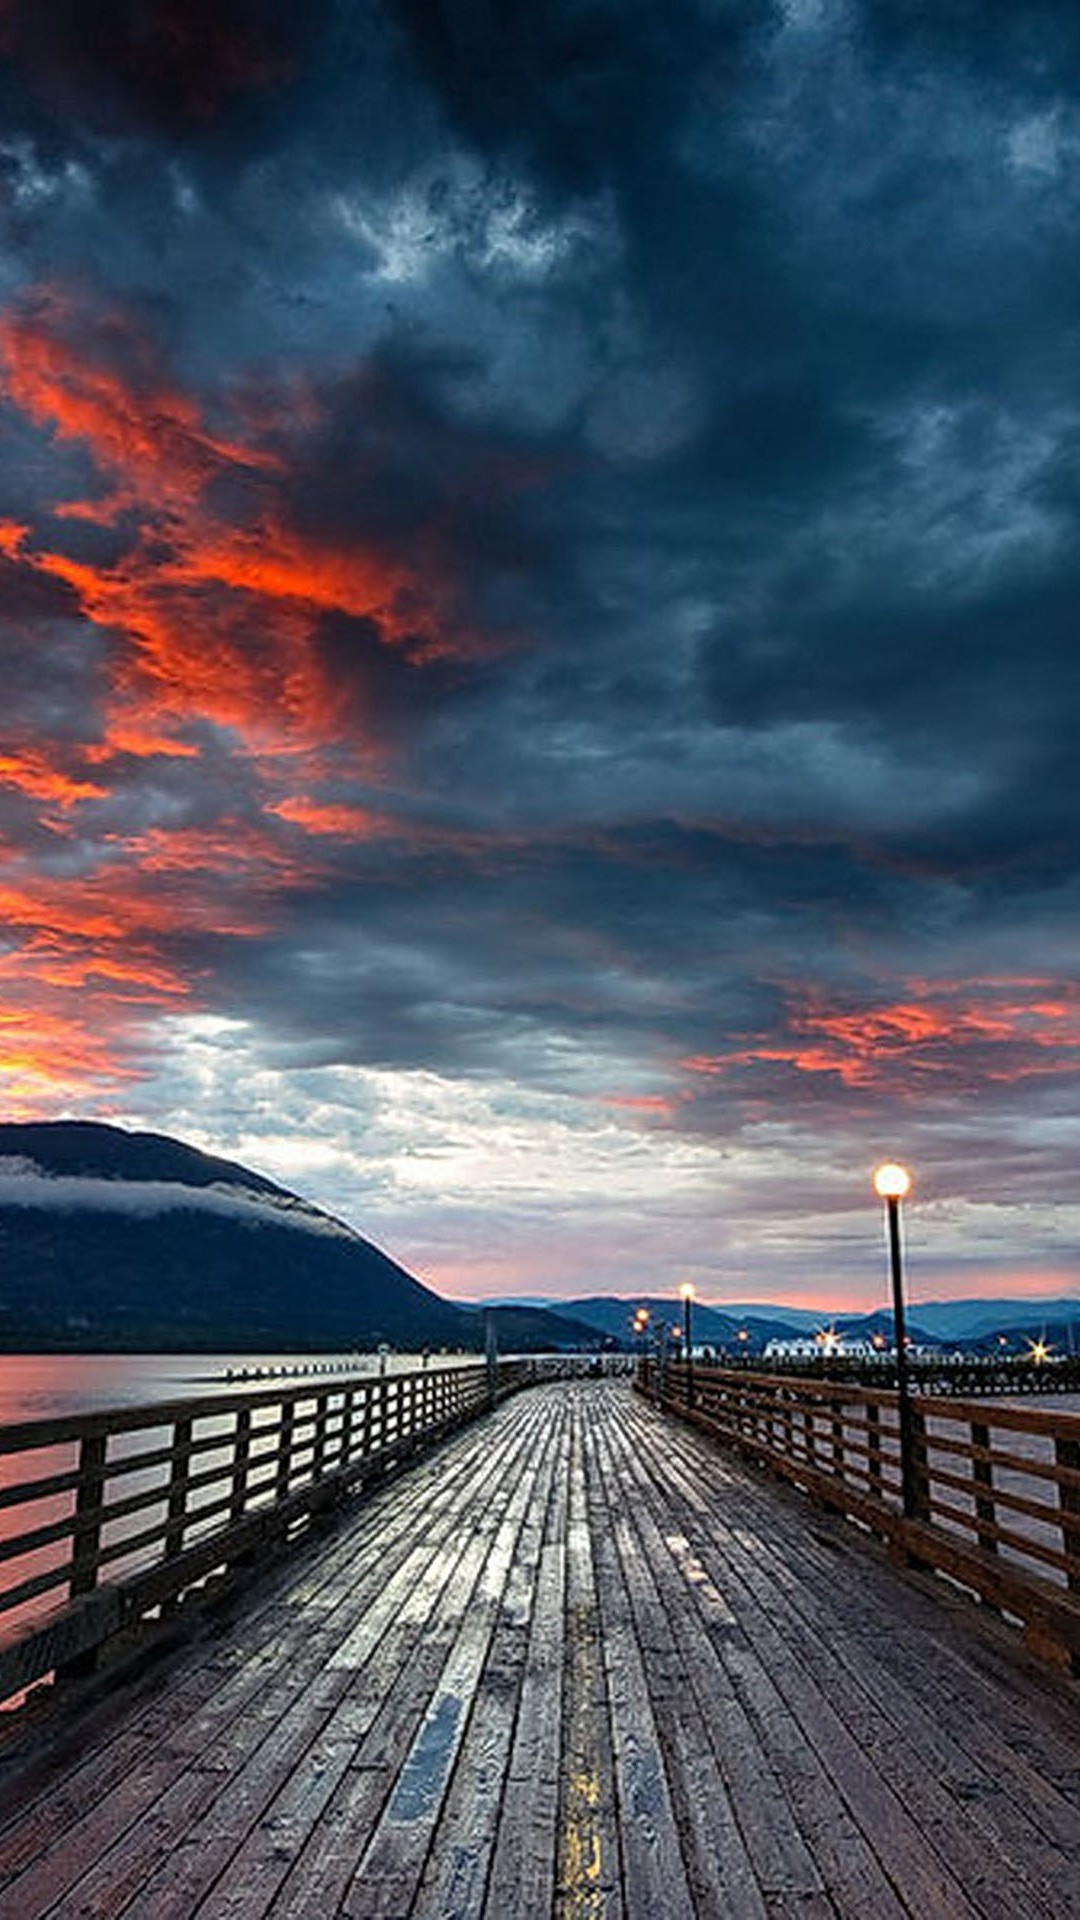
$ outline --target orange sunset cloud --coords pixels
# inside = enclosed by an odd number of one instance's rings
[[[888,1088],[902,1094],[904,1081],[957,1080],[966,1073],[965,1056],[978,1047],[980,1074],[989,1079],[1013,1080],[1075,1070],[1080,1042],[1080,995],[1051,982],[975,981],[952,990],[939,984],[922,997],[855,1011],[832,1010],[819,995],[792,998],[787,1021],[789,1038],[684,1059],[680,1065],[694,1075],[716,1076],[756,1063],[786,1064],[807,1075],[828,1074],[850,1089]]]
[[[0,357],[9,401],[60,442],[85,446],[104,485],[101,494],[58,501],[55,515],[116,528],[133,514],[138,523],[125,556],[109,565],[77,559],[10,520],[0,530],[0,548],[9,558],[67,585],[91,623],[128,644],[115,665],[107,725],[125,751],[160,751],[162,727],[167,737],[195,718],[231,728],[255,755],[282,737],[312,748],[335,729],[337,701],[311,646],[316,623],[327,612],[370,620],[387,646],[407,645],[415,657],[434,656],[472,644],[452,635],[430,563],[422,579],[361,541],[339,546],[288,526],[279,487],[285,470],[283,455],[212,430],[195,401],[168,383],[148,344],[117,312],[97,317],[89,346],[71,301],[49,292],[0,323]],[[233,480],[245,483],[245,522],[228,520],[220,503],[220,487]],[[124,377],[108,361],[109,354],[125,361]]]
[[[73,485],[51,504],[54,521],[116,533],[123,549],[94,560],[21,518],[0,521],[0,552],[8,564],[64,586],[84,618],[107,642],[101,711],[87,716],[93,735],[67,752],[11,739],[0,751],[0,782],[43,811],[54,832],[84,831],[84,871],[76,880],[14,867],[0,875],[0,912],[14,940],[0,967],[6,988],[34,991],[41,1021],[20,1017],[18,1067],[25,1083],[37,1034],[76,1031],[77,1016],[50,1008],[47,997],[79,988],[89,1023],[115,1003],[169,1001],[194,991],[167,956],[170,938],[195,931],[248,939],[274,924],[273,898],[316,871],[287,846],[289,827],[312,839],[358,841],[385,833],[387,825],[365,808],[319,798],[324,753],[341,728],[340,701],[313,646],[319,620],[329,613],[365,619],[389,647],[407,646],[414,659],[469,645],[450,634],[432,567],[419,579],[363,542],[340,544],[289,527],[284,499],[285,455],[266,440],[296,421],[308,432],[318,418],[310,398],[284,415],[245,401],[241,436],[222,429],[201,405],[169,380],[152,345],[120,311],[94,308],[47,289],[0,321],[0,355],[7,402],[59,445],[88,453],[98,484]],[[227,728],[232,740],[231,776],[266,823],[262,828],[225,816],[197,827],[180,822],[121,833],[93,830],[93,809],[108,804],[123,759],[197,762],[204,751],[197,728]],[[80,1059],[93,1077],[109,1062],[107,1017],[94,1047],[65,1049],[65,1075],[77,1079]],[[378,765],[386,750],[374,732],[359,745],[350,714],[349,754],[353,765]],[[42,1056],[43,1080],[55,1081]]]

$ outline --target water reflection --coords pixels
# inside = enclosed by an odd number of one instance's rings
[[[421,1355],[304,1355],[281,1354],[87,1355],[78,1354],[0,1355],[0,1426],[124,1406],[150,1405],[178,1398],[272,1386],[280,1382],[300,1384],[323,1377],[369,1376],[385,1365],[388,1371],[410,1370],[424,1363]],[[475,1363],[476,1355],[432,1355],[431,1364]]]

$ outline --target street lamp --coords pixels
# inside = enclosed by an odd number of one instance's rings
[[[918,1507],[913,1413],[909,1394],[900,1225],[900,1202],[911,1192],[911,1176],[907,1169],[897,1163],[885,1163],[878,1168],[873,1177],[874,1190],[885,1203],[890,1260],[895,1340],[902,1502],[905,1517],[914,1517]]]
[[[693,1364],[692,1325],[692,1309],[696,1294],[695,1286],[688,1282],[681,1285],[679,1291],[682,1304],[683,1326],[686,1360],[686,1400],[688,1409],[693,1407],[695,1395]]]
[[[666,1349],[667,1327],[664,1319],[657,1319],[653,1324],[655,1351],[655,1394],[657,1406],[661,1405],[666,1392],[666,1366],[667,1354]]]
[[[642,1305],[635,1312],[632,1323],[632,1331],[637,1343],[638,1367],[639,1378],[644,1382],[645,1365],[645,1338],[650,1317],[649,1310]]]

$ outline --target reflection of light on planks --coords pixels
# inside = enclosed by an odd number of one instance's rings
[[[566,1791],[565,1825],[563,1839],[564,1880],[560,1890],[559,1913],[567,1920],[599,1920],[603,1913],[603,1902],[600,1885],[601,1867],[601,1847],[599,1821],[600,1779],[597,1768],[576,1769],[569,1778]]]
[[[682,1575],[692,1587],[696,1589],[698,1604],[706,1614],[724,1625],[735,1625],[736,1617],[730,1606],[711,1579],[701,1562],[693,1552],[686,1536],[676,1533],[664,1534],[664,1541]]]

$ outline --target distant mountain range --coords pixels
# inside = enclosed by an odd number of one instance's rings
[[[908,1305],[907,1323],[908,1336],[920,1345],[941,1347],[993,1345],[1002,1341],[1021,1347],[1024,1341],[1044,1338],[1060,1350],[1074,1347],[1080,1353],[1080,1299],[1057,1298],[1044,1300],[979,1298]],[[892,1311],[878,1310],[869,1314],[833,1314],[801,1308],[750,1303],[718,1306],[694,1301],[692,1328],[694,1342],[756,1353],[772,1338],[793,1338],[829,1326],[856,1338],[872,1338],[875,1333],[892,1334]],[[630,1340],[632,1319],[639,1305],[648,1309],[652,1326],[662,1321],[670,1326],[681,1322],[681,1301],[674,1295],[640,1297],[587,1296],[564,1299],[531,1296],[514,1302],[534,1309],[547,1307],[595,1329],[601,1335],[623,1341]]]
[[[605,1296],[590,1296],[559,1303],[559,1310],[576,1321],[584,1322],[606,1338],[629,1343],[634,1312],[640,1307],[647,1308],[653,1328],[663,1322],[668,1326],[681,1325],[683,1305],[678,1297],[643,1295],[630,1300]],[[728,1310],[695,1303],[692,1310],[692,1335],[695,1342],[731,1346],[739,1344],[738,1334],[743,1330],[750,1332],[750,1341],[742,1343],[756,1348],[772,1337],[790,1337],[793,1330],[790,1323],[777,1317],[766,1317],[766,1309],[752,1322],[732,1315]]]
[[[287,1190],[238,1164],[212,1157],[166,1136],[83,1122],[0,1125],[0,1350],[341,1351],[387,1343],[399,1348],[484,1347],[485,1314],[440,1298],[358,1233]],[[503,1351],[589,1344],[596,1337],[589,1328],[541,1308],[495,1308],[496,1340]]]

